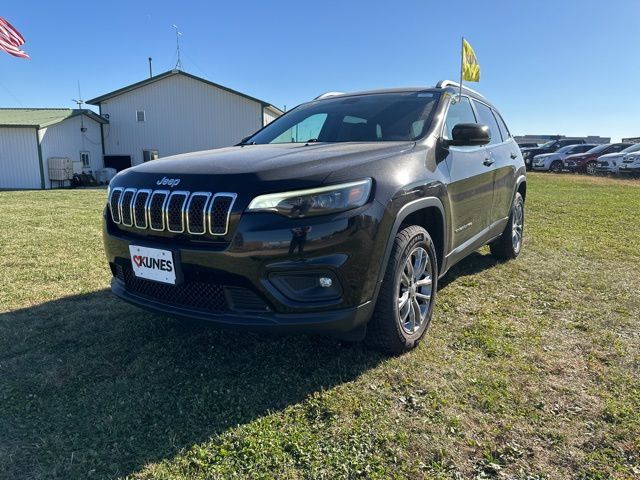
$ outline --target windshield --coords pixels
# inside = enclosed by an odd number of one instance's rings
[[[439,94],[434,92],[403,92],[399,93],[371,94],[332,98],[311,102],[301,105],[279,118],[251,137],[245,143],[250,144],[332,142],[413,141],[424,135],[428,129]]]
[[[620,152],[622,153],[630,153],[640,151],[640,143],[627,147],[626,149],[625,149]]]
[[[565,153],[571,150],[576,146],[574,145],[567,145],[569,146],[565,146],[557,150],[557,153]]]
[[[604,145],[599,145],[587,151],[586,153],[590,154],[594,154],[599,153],[607,149],[610,146],[607,144],[602,144]]]

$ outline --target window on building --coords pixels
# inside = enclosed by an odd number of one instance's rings
[[[147,162],[153,160],[155,160],[159,158],[159,154],[158,150],[149,149],[147,150],[143,150],[143,162]]]
[[[490,131],[491,137],[489,144],[497,144],[502,142],[503,140],[501,136],[499,127],[490,107],[480,102],[474,100],[474,104],[479,118],[477,123],[483,124],[488,126]]]
[[[84,168],[88,168],[91,166],[90,161],[90,153],[87,151],[81,151],[80,154],[80,159]]]
[[[144,122],[146,121],[146,117],[145,110],[137,110],[136,113],[136,118],[137,122]]]

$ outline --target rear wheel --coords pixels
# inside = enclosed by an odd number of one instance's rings
[[[422,338],[430,322],[437,289],[438,270],[435,247],[431,238],[424,228],[415,225],[405,228],[397,234],[373,315],[368,325],[365,341],[368,346],[388,353],[399,354],[414,348]]]
[[[550,167],[550,170],[555,173],[561,173],[562,171],[563,165],[562,161],[558,160],[554,161],[553,161]]]
[[[521,194],[517,192],[514,199],[507,224],[501,236],[495,241],[490,244],[490,248],[492,255],[501,260],[506,260],[515,259],[521,251],[524,231],[524,200]]]

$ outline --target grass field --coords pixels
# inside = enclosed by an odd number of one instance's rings
[[[415,351],[395,359],[323,338],[270,336],[204,328],[145,313],[114,298],[108,291],[109,273],[102,253],[100,221],[106,191],[0,192],[0,478],[106,478],[119,477],[175,479],[210,478],[546,478],[640,478],[640,182],[562,175],[531,174],[529,180],[524,252],[517,261],[497,265],[483,248],[443,278],[437,309],[427,337]]]

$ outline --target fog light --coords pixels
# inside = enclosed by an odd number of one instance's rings
[[[282,271],[270,273],[268,277],[270,283],[282,294],[286,297],[292,300],[302,302],[317,302],[337,300],[342,296],[342,290],[340,281],[334,273],[326,270],[322,270],[310,271],[307,270],[303,271]]]

